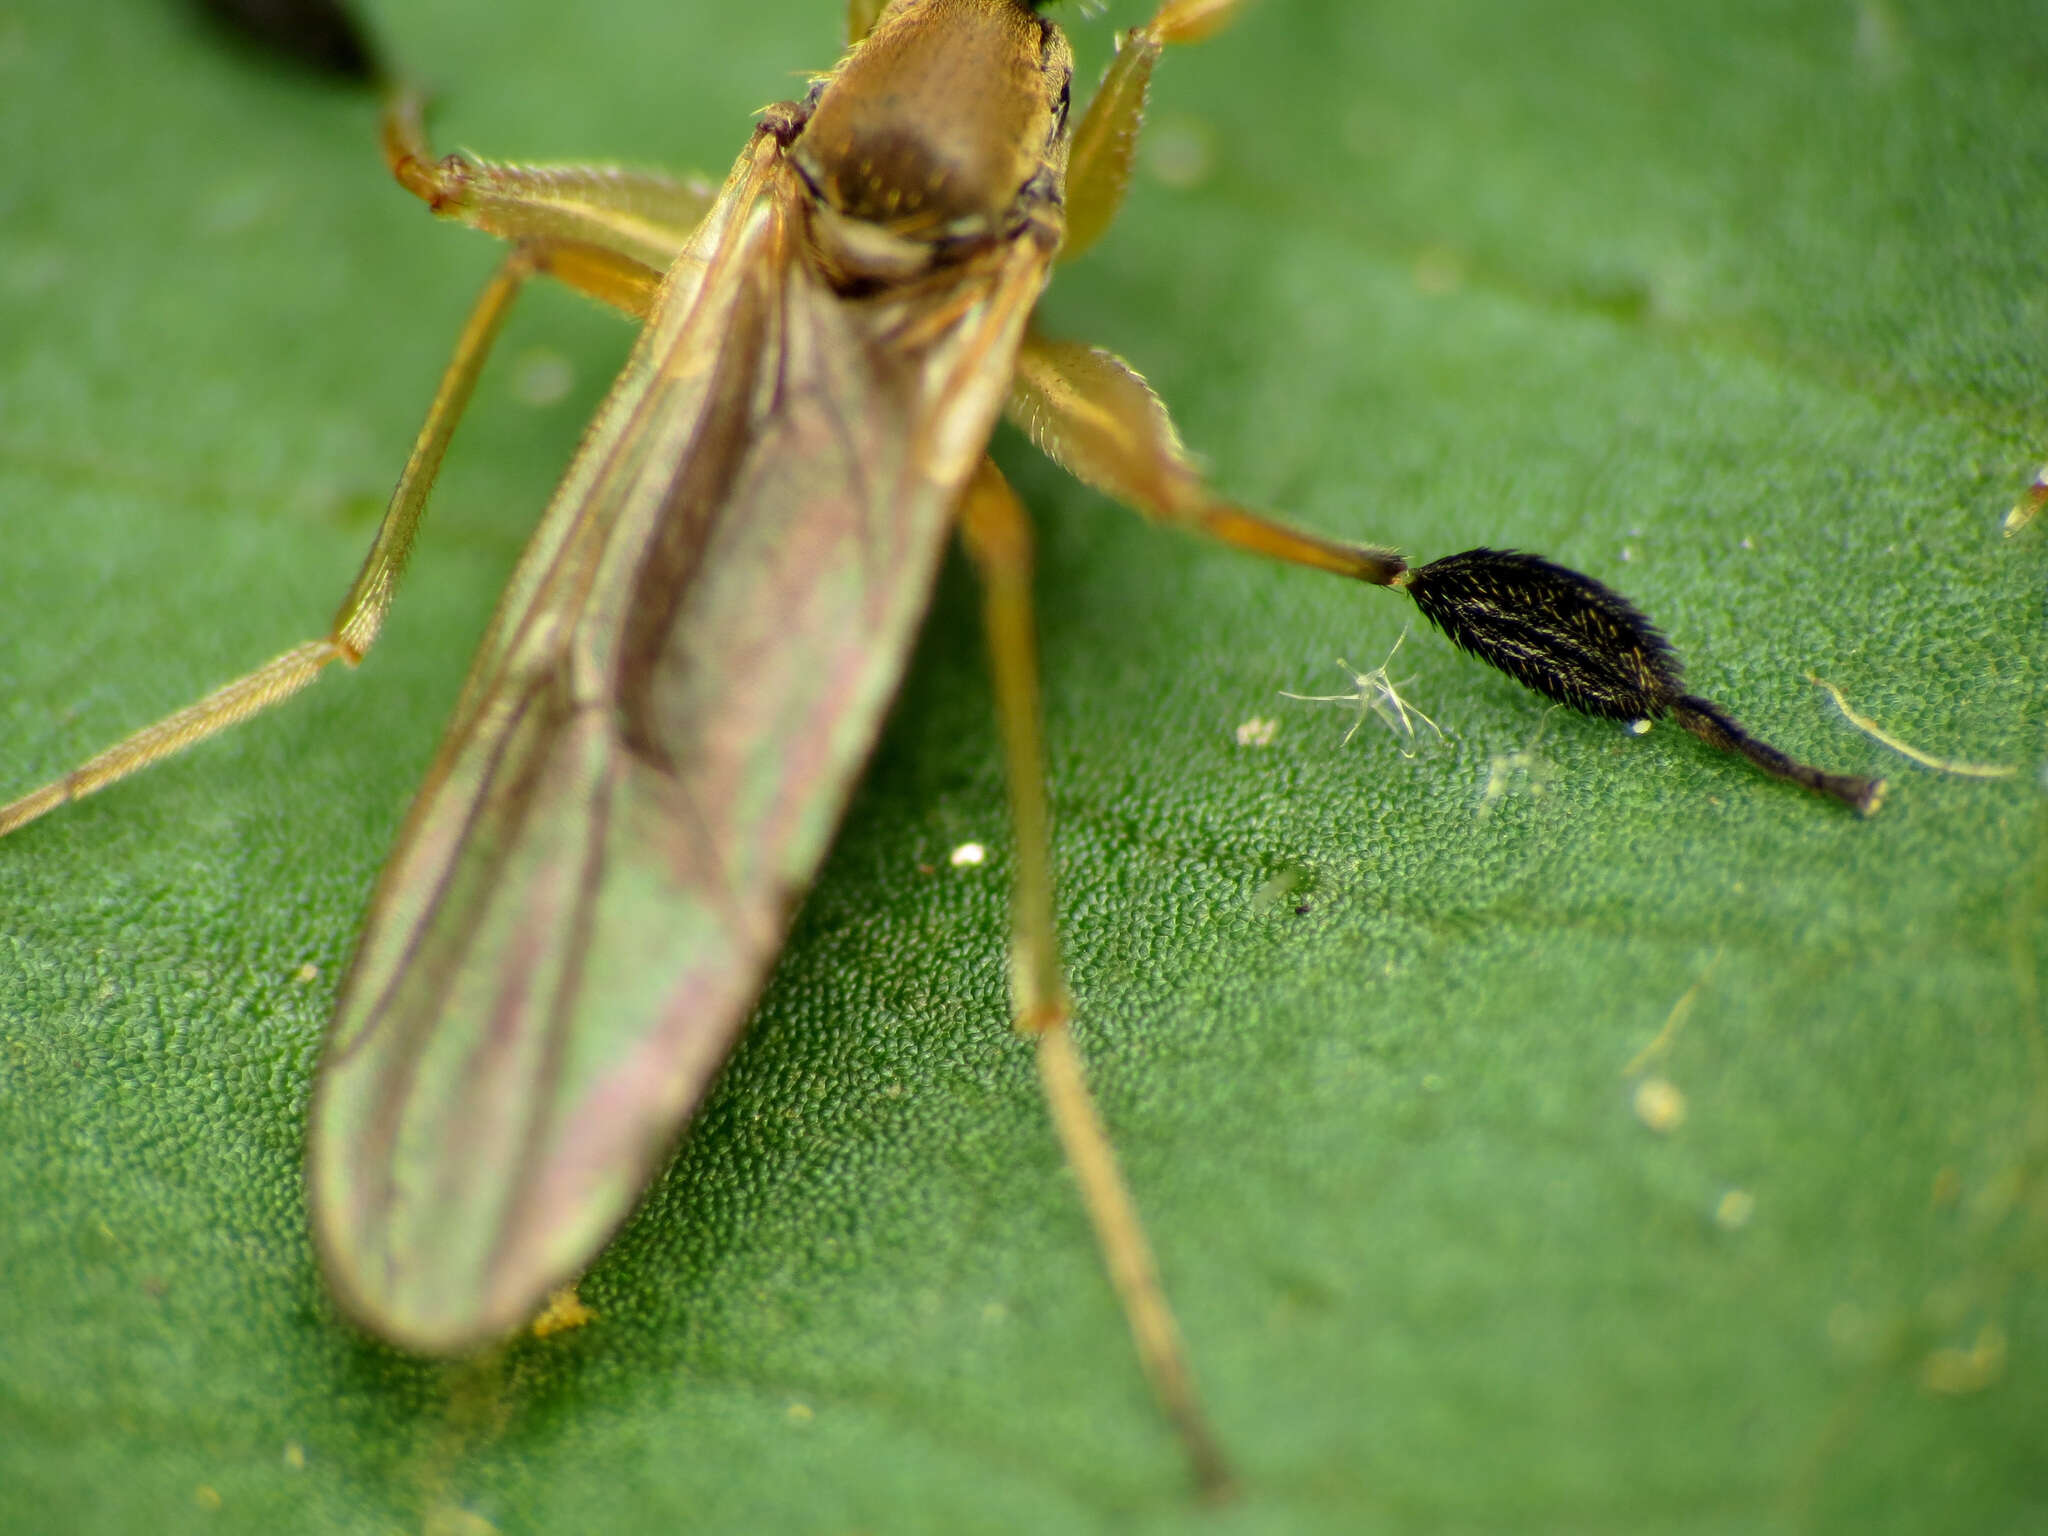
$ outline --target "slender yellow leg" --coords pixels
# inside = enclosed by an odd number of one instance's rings
[[[1381,585],[1398,585],[1408,567],[1395,551],[1326,538],[1241,507],[1213,493],[1188,457],[1165,406],[1129,364],[1101,349],[1032,332],[1020,354],[1006,414],[1048,455],[1078,478],[1152,517],[1256,554]],[[1121,36],[1118,51],[1073,137],[1067,183],[1062,262],[1086,250],[1112,223],[1127,192],[1152,71],[1165,47],[1207,39],[1234,19],[1246,0],[1163,0],[1149,22]]]
[[[1042,451],[1078,478],[1158,520],[1186,528],[1250,552],[1380,585],[1395,585],[1407,566],[1399,555],[1386,549],[1329,539],[1264,516],[1227,501],[1208,488],[1187,455],[1164,404],[1137,373],[1111,353],[1079,343],[1051,339],[1032,332],[1021,348],[1006,413]]]
[[[527,278],[544,266],[544,253],[522,247],[509,253],[479,299],[467,321],[362,568],[337,611],[327,635],[295,646],[262,666],[130,736],[57,779],[0,808],[1,836],[61,805],[89,794],[293,696],[333,661],[358,662],[376,638],[416,536],[429,493],[454,430],[511,303]]]
[[[1128,187],[1153,69],[1165,47],[1207,39],[1233,19],[1246,0],[1164,0],[1149,23],[1129,30],[1118,39],[1118,50],[1072,138],[1066,195],[1066,233],[1059,259],[1067,261],[1087,250],[1112,223],[1123,202]]]
[[[1031,602],[1031,538],[1025,512],[993,464],[984,458],[962,503],[962,538],[983,580],[986,624],[1016,837],[1016,862],[1010,973],[1015,1026],[1035,1040],[1039,1072],[1052,1116],[1152,1388],[1183,1440],[1202,1490],[1214,1498],[1230,1493],[1231,1474],[1203,1413],[1173,1314],[1163,1291],[1149,1242],[1088,1087],[1069,1025],[1071,1007],[1058,955],[1049,811],[1045,795],[1037,668]]]
[[[847,8],[846,33],[849,46],[859,43],[867,36],[885,5],[887,0],[849,0]]]
[[[594,278],[585,281],[579,265],[552,272],[558,278],[638,316],[646,305],[619,304],[613,292],[636,287],[625,268],[641,268],[640,285],[650,293],[715,200],[718,187],[698,177],[676,178],[601,164],[504,164],[458,154],[436,157],[425,136],[422,99],[415,91],[402,90],[388,98],[380,124],[384,156],[395,177],[435,212],[512,242],[597,252]]]
[[[545,273],[638,319],[648,312],[663,274],[715,193],[705,185],[594,166],[503,166],[453,156],[437,161],[426,144],[418,96],[402,91],[388,100],[382,122],[383,151],[396,178],[435,210],[515,242],[470,314],[360,572],[337,611],[328,635],[295,646],[255,670],[115,744],[60,778],[0,807],[1,835],[290,698],[335,660],[357,663],[374,642],[410,553],[445,451],[514,298],[529,277]]]

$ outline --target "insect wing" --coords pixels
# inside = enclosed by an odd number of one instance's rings
[[[336,1295],[364,1325],[398,1343],[432,1353],[459,1350],[510,1332],[588,1261],[632,1206],[737,1034],[895,690],[958,496],[998,413],[1023,324],[1045,278],[1044,253],[1021,240],[906,294],[842,300],[803,261],[799,181],[761,137],[668,279],[647,329],[515,574],[444,746],[380,884],[333,1026],[315,1100],[309,1159],[314,1232]]]

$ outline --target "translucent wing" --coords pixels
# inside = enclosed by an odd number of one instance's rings
[[[420,1351],[455,1351],[514,1330],[588,1261],[630,1209],[736,1036],[875,735],[924,607],[951,511],[1000,408],[1022,326],[1046,274],[1043,250],[1022,239],[882,297],[837,296],[804,259],[800,183],[762,135],[666,281],[657,309],[513,577],[441,752],[386,869],[338,1007],[316,1094],[309,1157],[314,1232],[336,1295],[371,1330]]]

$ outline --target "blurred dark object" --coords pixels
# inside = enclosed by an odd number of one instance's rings
[[[382,69],[365,32],[339,0],[191,0],[192,5],[221,29],[274,58],[284,58],[304,68],[337,79],[368,84],[380,80]]]

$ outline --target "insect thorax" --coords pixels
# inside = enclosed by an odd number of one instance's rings
[[[1012,235],[1059,204],[1064,177],[1071,54],[1062,32],[1018,0],[913,0],[887,10],[875,28],[814,91],[789,155],[815,198],[814,237],[827,264],[857,279],[888,281]]]

